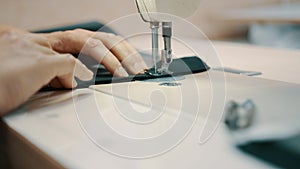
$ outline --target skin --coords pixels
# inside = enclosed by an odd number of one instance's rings
[[[114,76],[123,77],[128,76],[128,74],[137,74],[143,72],[147,67],[141,56],[138,53],[131,45],[120,37],[115,35],[102,32],[95,32],[79,29],[70,31],[49,33],[50,34],[35,34],[9,26],[0,26],[0,83],[0,115],[2,116],[16,108],[25,102],[31,96],[43,87],[50,85],[53,87],[75,88],[77,84],[74,77],[84,80],[91,80],[94,74],[83,64],[71,54],[81,52],[92,57],[107,68]]]

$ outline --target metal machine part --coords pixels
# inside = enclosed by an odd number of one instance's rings
[[[152,31],[152,58],[154,70],[154,74],[155,76],[158,72],[157,63],[159,55],[159,49],[158,36],[158,32],[160,23],[158,22],[150,22],[150,27]]]
[[[231,101],[227,103],[225,111],[225,123],[230,130],[235,130],[244,129],[252,125],[255,113],[256,113],[256,107],[252,100],[248,99],[248,100],[241,104],[238,103],[234,101]]]
[[[169,65],[172,61],[172,49],[171,45],[172,29],[172,22],[162,22],[162,34],[164,42],[164,48],[161,53],[161,59],[162,65],[160,69],[159,68],[159,73],[164,74],[164,73],[168,74],[172,74],[171,70],[170,72],[169,69]]]
[[[152,37],[152,57],[153,65],[155,69],[154,75],[172,74],[171,70],[170,72],[169,70],[169,66],[171,63],[173,59],[172,58],[172,49],[171,45],[172,31],[172,22],[163,22],[161,23],[162,27],[162,35],[164,43],[164,49],[161,50],[161,61],[162,63],[160,68],[158,68],[157,64],[159,60],[158,61],[159,55],[159,45],[158,34],[160,26],[160,22],[155,21],[151,21],[153,22],[150,22],[150,25]]]
[[[192,15],[197,11],[200,4],[201,0],[135,0],[137,6],[140,14],[142,18],[145,22],[157,21],[161,22],[166,21],[171,21],[179,17],[182,18],[186,18]],[[167,15],[160,15],[162,14],[169,14]]]
[[[171,46],[172,30],[172,22],[167,19],[167,21],[165,15],[161,13],[158,13],[157,10],[156,1],[150,0],[136,0],[136,3],[140,14],[143,20],[143,21],[151,23],[150,24],[152,40],[152,56],[153,64],[155,71],[152,75],[157,76],[167,74],[172,74],[172,73],[169,69],[169,65],[171,64],[172,60],[172,50]],[[159,69],[157,65],[159,54],[159,44],[158,35],[160,24],[161,22],[162,29],[162,33],[164,44],[164,48],[161,52],[161,61],[162,63],[160,68]]]

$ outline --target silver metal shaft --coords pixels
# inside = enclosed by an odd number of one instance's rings
[[[157,62],[159,55],[159,51],[158,34],[159,26],[159,22],[150,22],[150,27],[152,31],[152,58],[154,70],[155,71],[154,74],[157,74],[158,69]]]
[[[172,22],[162,22],[162,34],[164,42],[164,48],[161,53],[161,57],[162,65],[159,71],[160,73],[164,73],[171,74],[173,73],[169,71],[169,66],[171,63],[173,59],[172,56],[171,37],[172,37]]]

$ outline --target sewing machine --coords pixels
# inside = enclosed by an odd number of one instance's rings
[[[195,12],[199,4],[199,0],[187,0],[189,1],[183,0],[136,0],[137,7],[143,21],[150,23],[150,27],[152,31],[152,59],[154,67],[154,73],[151,75],[158,76],[164,74],[172,74],[173,72],[169,70],[169,66],[172,62],[173,59],[172,54],[172,43],[171,45],[172,37],[172,20],[177,17],[187,17]],[[162,28],[162,34],[164,45],[164,49],[161,50],[161,55],[159,54],[159,31],[160,25]],[[157,63],[159,59],[159,55],[161,58],[161,67],[158,67]]]
[[[46,168],[44,162],[53,168],[167,168],[182,168],[188,166],[192,168],[221,168],[225,166],[229,168],[272,168],[272,166],[247,156],[239,151],[232,145],[232,141],[224,124],[220,123],[209,140],[203,144],[199,144],[200,129],[204,127],[212,94],[219,92],[211,90],[209,75],[219,74],[223,73],[211,70],[204,73],[196,74],[194,79],[192,74],[176,79],[180,86],[163,86],[161,81],[134,82],[102,85],[97,85],[87,89],[78,89],[74,91],[76,95],[72,95],[72,92],[62,92],[39,93],[27,104],[27,109],[20,109],[16,112],[4,118],[4,122],[18,139],[9,139],[7,147],[16,168],[38,168]],[[278,67],[282,65],[294,65],[299,62],[299,52],[270,49],[222,42],[213,42],[225,66],[236,67],[242,69],[263,71],[262,78],[256,78],[240,75],[226,74],[228,82],[226,92],[228,92],[227,99],[232,99],[241,102],[246,98],[252,98],[259,109],[258,116],[275,124],[283,122],[298,124],[299,115],[299,103],[299,78],[292,75],[300,70],[296,65],[278,72]],[[116,103],[121,105],[121,111],[129,105],[144,110],[151,106],[148,101],[149,92],[157,90],[166,92],[167,101],[167,117],[171,120],[176,120],[172,110],[180,110],[176,101],[180,93],[180,89],[184,89],[187,103],[189,107],[182,109],[184,121],[191,123],[190,113],[195,102],[199,101],[194,91],[200,91],[201,97],[200,103],[201,113],[195,126],[187,136],[178,146],[166,153],[156,157],[139,160],[133,160],[113,155],[105,151],[98,146],[89,138],[79,122],[78,117],[86,115],[84,122],[101,137],[104,144],[113,148],[124,148],[132,148],[134,153],[146,150],[151,151],[152,146],[138,148],[126,147],[121,144],[116,144],[119,140],[110,140],[110,135],[105,135],[106,130],[101,133],[95,125],[101,125],[98,120],[99,112],[92,112],[93,108],[87,100],[96,101],[105,114],[106,120],[110,120],[116,129],[125,129],[117,110]],[[158,48],[154,48],[154,56],[170,60],[163,66],[156,66],[157,74],[168,74],[170,63],[172,63],[172,55],[160,54]],[[162,52],[175,50],[182,51],[186,49],[171,42],[171,36],[163,37],[169,45]],[[198,39],[190,39],[192,46],[197,46],[201,50],[205,43]],[[153,107],[157,110],[161,104],[159,95],[153,95]],[[75,101],[83,106],[79,115],[71,96],[76,97]],[[137,43],[144,49],[147,39],[141,39]],[[197,90],[190,90],[195,78],[198,82]],[[161,132],[161,126],[154,128],[150,126],[148,131]],[[171,2],[178,2],[175,0],[162,0],[157,3]],[[172,28],[172,24],[167,23],[168,31]],[[142,128],[139,133],[147,134]],[[37,156],[36,160],[32,158],[33,154]],[[291,83],[278,82],[278,80],[285,81]],[[264,121],[260,121],[261,125],[265,125]],[[129,92],[131,97],[126,99]],[[280,115],[285,114],[284,120]],[[206,53],[206,57],[212,56]],[[209,65],[215,66],[209,61]],[[156,63],[161,58],[157,58]],[[161,146],[157,143],[156,147]]]

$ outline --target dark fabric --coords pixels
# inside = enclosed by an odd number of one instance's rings
[[[172,73],[173,74],[167,74],[156,76],[150,75],[154,73],[154,68],[151,68],[148,72],[144,73],[146,74],[132,75],[128,77],[120,78],[115,77],[104,68],[103,67],[98,69],[97,72],[97,76],[92,81],[86,82],[79,81],[79,83],[78,87],[80,88],[89,86],[95,84],[103,84],[114,83],[127,82],[139,80],[144,80],[157,78],[168,77],[184,75],[196,73],[200,73],[209,70],[209,66],[207,66],[199,57],[193,56],[189,56],[191,57],[185,57],[177,59],[174,59],[169,68]],[[160,67],[161,63],[158,63],[158,67]]]
[[[283,168],[290,169],[299,169],[300,165],[300,135],[298,135],[293,137],[285,139],[279,140],[262,141],[258,142],[252,142],[244,145],[240,145],[239,148],[245,152],[249,153],[253,155],[258,158],[259,158]]]

